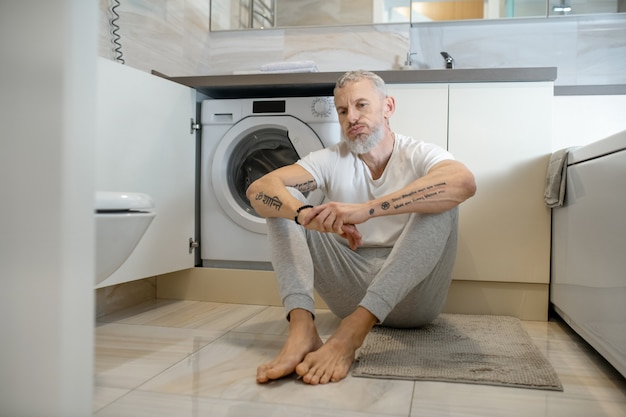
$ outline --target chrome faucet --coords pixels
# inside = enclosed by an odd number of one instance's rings
[[[453,69],[455,61],[451,55],[444,51],[440,52],[445,61],[445,65],[446,69]]]
[[[405,67],[413,67],[414,64],[413,57],[417,55],[417,53],[415,53],[407,52],[406,59],[405,64],[404,62]]]

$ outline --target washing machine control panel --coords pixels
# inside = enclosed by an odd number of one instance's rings
[[[311,109],[313,116],[318,117],[329,117],[335,109],[333,99],[330,97],[315,97],[312,103]]]

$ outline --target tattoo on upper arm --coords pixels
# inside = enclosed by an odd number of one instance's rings
[[[306,192],[314,190],[316,187],[315,181],[314,180],[310,180],[308,181],[303,183],[289,184],[286,186],[292,187],[297,189],[301,192]]]
[[[272,207],[276,209],[276,211],[280,211],[281,208],[283,204],[281,200],[280,200],[278,196],[274,196],[272,197],[267,195],[262,192],[259,192],[254,199],[258,201],[262,199],[262,203],[267,206]]]

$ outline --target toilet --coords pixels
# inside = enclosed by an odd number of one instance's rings
[[[121,266],[129,257],[141,239],[156,215],[154,211],[154,202],[149,195],[141,193],[132,193],[97,191],[95,195],[96,243],[96,285],[107,278]]]

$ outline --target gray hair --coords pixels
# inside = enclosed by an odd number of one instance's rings
[[[342,75],[337,81],[335,85],[334,91],[335,91],[346,86],[346,84],[355,82],[360,81],[366,79],[371,81],[378,93],[383,97],[387,97],[387,91],[386,86],[384,81],[381,77],[374,73],[369,71],[361,70],[355,70],[353,71],[349,71]]]

